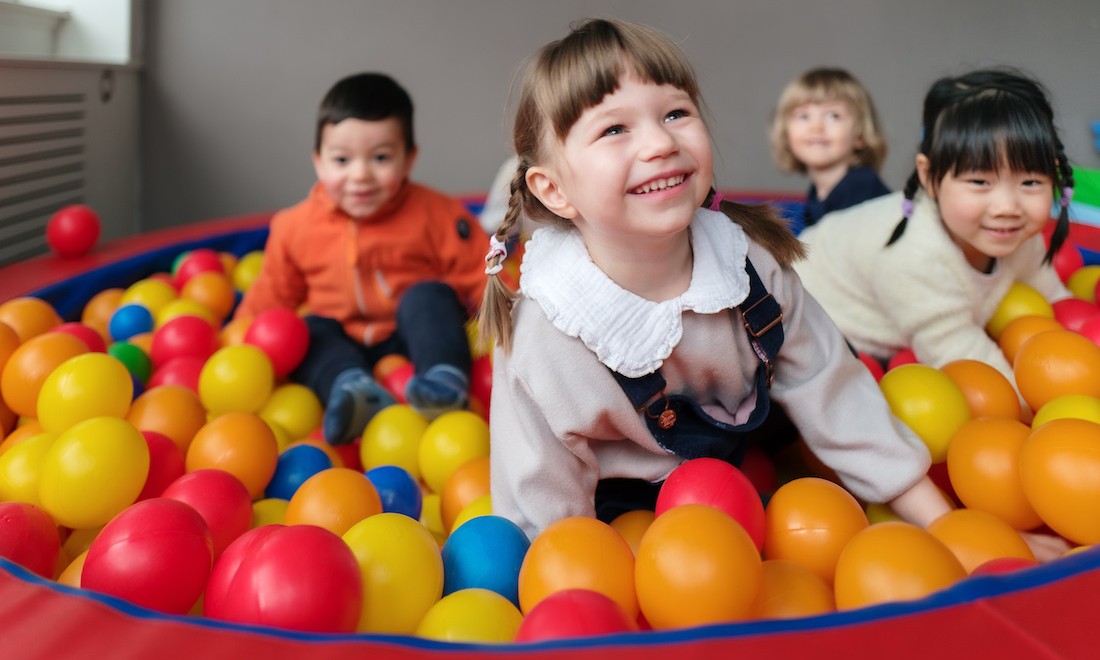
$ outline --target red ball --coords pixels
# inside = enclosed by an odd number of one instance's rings
[[[144,486],[137,499],[138,501],[160,496],[169,485],[185,473],[185,458],[182,451],[170,437],[159,432],[150,430],[140,430],[149,448],[150,458],[149,472]]]
[[[414,366],[410,363],[406,362],[390,371],[380,382],[395,398],[398,403],[403,404],[407,403],[405,396],[405,389],[409,380],[415,375]]]
[[[147,390],[160,385],[178,385],[186,387],[197,393],[200,374],[204,365],[205,361],[195,357],[185,356],[171,359],[154,369],[146,386]]]
[[[863,352],[857,352],[858,357],[872,374],[876,381],[880,381],[885,374],[885,370],[880,362],[875,358]]]
[[[886,369],[887,372],[896,367],[908,364],[919,364],[919,361],[911,348],[905,348],[898,351],[888,362]]]
[[[1052,303],[1054,318],[1068,330],[1079,332],[1086,322],[1100,315],[1100,309],[1097,305],[1078,298],[1068,298]]]
[[[200,514],[191,506],[173,499],[153,498],[138,502],[123,510],[108,523],[90,545],[81,576],[81,587],[122,598],[141,606],[170,614],[185,614],[194,606],[202,593],[210,573],[213,559],[213,543],[210,530]]]
[[[725,512],[741,525],[753,541],[758,551],[762,549],[765,536],[765,509],[759,493],[746,475],[733,465],[715,458],[699,458],[684,462],[671,473],[659,491],[655,509],[656,517],[677,506],[688,504],[702,504]]]
[[[350,548],[342,538],[323,528],[311,525],[264,525],[247,532],[231,543],[215,564],[208,582],[204,598],[204,613],[213,619],[311,632],[355,632],[363,604],[363,582],[358,563]]]
[[[268,356],[272,364],[276,378],[284,377],[296,368],[305,356],[309,346],[309,331],[304,319],[291,310],[283,308],[272,308],[259,313],[254,318],[245,333],[243,341],[260,349]]]
[[[180,260],[174,273],[173,281],[177,290],[181,290],[188,280],[197,273],[210,271],[225,273],[224,263],[216,250],[205,248],[197,248],[189,252]]]
[[[1071,275],[1077,270],[1084,266],[1084,261],[1082,253],[1075,244],[1068,240],[1066,240],[1052,258],[1052,265],[1060,279],[1065,284]]]
[[[163,491],[162,497],[178,500],[192,506],[203,518],[209,527],[212,535],[215,561],[230,543],[250,529],[252,520],[252,499],[247,488],[239,478],[228,472],[217,469],[199,469],[180,476]]]
[[[0,502],[0,556],[5,558],[47,579],[53,578],[61,547],[60,537],[57,526],[49,514],[43,510],[29,503],[14,501]]]
[[[479,356],[474,360],[471,367],[469,392],[470,398],[479,401],[483,406],[487,416],[491,397],[492,375],[492,362],[489,355]]]
[[[217,331],[209,322],[200,317],[188,314],[172,318],[155,330],[152,336],[150,350],[150,359],[155,369],[176,358],[185,357],[195,358],[204,362],[221,346]]]
[[[45,232],[47,245],[59,256],[66,258],[79,257],[88,253],[97,243],[101,230],[100,218],[92,208],[78,204],[64,207],[56,212],[47,223]]]
[[[106,342],[101,334],[91,327],[80,322],[68,322],[52,328],[52,332],[64,332],[75,336],[83,341],[87,345],[89,352],[106,352],[107,349]]]
[[[568,589],[545,596],[523,619],[513,641],[526,642],[603,635],[637,631],[638,625],[628,617],[614,600],[602,593],[584,589]]]
[[[998,557],[987,561],[979,565],[972,570],[970,574],[972,576],[988,575],[1009,573],[1039,565],[1038,561],[1021,557]]]

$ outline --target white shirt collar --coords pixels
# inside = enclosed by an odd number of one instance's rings
[[[695,212],[689,229],[694,258],[691,281],[687,290],[676,298],[661,302],[650,301],[622,288],[593,263],[579,233],[573,229],[550,227],[538,228],[527,243],[521,267],[521,293],[537,302],[553,325],[568,336],[579,338],[607,367],[628,377],[636,377],[657,371],[682,338],[682,312],[688,310],[701,314],[711,314],[734,307],[744,301],[749,292],[749,280],[745,267],[748,243],[742,228],[720,212],[700,209]]]

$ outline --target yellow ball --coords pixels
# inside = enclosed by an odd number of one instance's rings
[[[450,531],[452,533],[467,521],[480,516],[492,515],[491,495],[484,494],[473,501],[461,510],[455,520]]]
[[[159,328],[172,319],[187,315],[194,316],[201,318],[213,326],[217,326],[221,319],[216,319],[214,312],[200,302],[190,299],[178,298],[167,303],[154,313],[156,327]]]
[[[472,588],[456,591],[443,598],[429,609],[416,630],[416,635],[424,638],[450,642],[482,643],[487,644],[496,643],[503,644],[513,642],[523,617],[519,610],[505,597],[493,591],[479,588]]]
[[[295,441],[304,438],[321,425],[323,410],[322,404],[314,392],[303,385],[295,383],[286,383],[275,388],[270,397],[258,413],[266,421],[278,423]]]
[[[129,304],[139,304],[148,309],[155,317],[160,309],[178,297],[176,289],[169,283],[163,279],[147,278],[134,283],[124,290],[119,301],[118,306]]]
[[[255,528],[271,524],[285,524],[285,517],[287,508],[289,503],[288,500],[277,498],[265,498],[254,501],[252,506],[253,512],[251,528]]]
[[[1053,318],[1054,314],[1051,304],[1035,288],[1020,282],[1014,282],[1010,287],[987,323],[986,328],[987,332],[996,340],[1007,325],[1013,320],[1021,316],[1039,316]]]
[[[209,413],[215,416],[230,412],[258,412],[270,397],[274,387],[274,370],[270,360],[260,348],[247,344],[219,348],[203,365],[199,378],[199,393],[202,403]]]
[[[1036,428],[1054,419],[1071,418],[1086,420],[1100,424],[1100,398],[1088,395],[1074,394],[1067,394],[1049,401],[1042,406],[1036,413],[1032,421],[1032,428]]]
[[[473,412],[461,410],[446,413],[431,422],[425,430],[419,444],[419,459],[420,473],[424,481],[433,492],[442,492],[447,480],[455,470],[468,461],[489,454],[489,428],[485,420]]]
[[[128,414],[133,396],[133,381],[129,371],[119,360],[105,353],[93,352],[71,358],[54,369],[42,384],[37,403],[38,420],[47,432],[60,433],[79,422],[96,417],[108,417],[123,418]]]
[[[0,501],[22,501],[42,508],[39,495],[39,486],[44,458],[50,447],[56,439],[56,435],[51,433],[39,433],[17,443],[0,455]]]
[[[1100,265],[1086,265],[1074,271],[1069,277],[1066,282],[1067,287],[1075,297],[1091,302],[1095,303],[1096,299],[1095,292],[1097,284],[1100,280]]]
[[[922,364],[907,364],[892,369],[884,375],[879,384],[893,413],[916,433],[929,449],[933,463],[939,463],[945,460],[949,443],[956,430],[970,419],[970,411],[966,397],[956,383],[940,370]]]
[[[375,415],[368,423],[361,438],[360,457],[363,468],[367,470],[384,465],[394,465],[404,469],[418,481],[421,477],[419,450],[422,437],[428,426],[428,421],[408,405],[396,404],[387,407]]]
[[[242,292],[246,292],[250,287],[260,273],[264,256],[262,251],[253,251],[246,254],[240,258],[232,272],[232,280],[235,287]]]

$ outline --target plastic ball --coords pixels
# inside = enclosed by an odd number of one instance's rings
[[[201,319],[213,328],[217,327],[220,322],[209,309],[194,300],[179,298],[168,303],[155,312],[155,328],[159,328],[178,317],[189,316]]]
[[[84,256],[94,248],[100,236],[101,224],[98,214],[90,207],[78,204],[72,204],[64,207],[54,213],[47,222],[45,230],[45,239],[50,248],[61,258],[72,258]]]
[[[212,272],[224,274],[224,266],[217,252],[208,248],[198,248],[189,251],[182,256],[173,272],[173,282],[179,291],[183,288],[193,276],[203,272]]]
[[[184,455],[172,439],[165,435],[156,431],[142,430],[141,432],[149,448],[150,460],[149,471],[144,485],[137,498],[138,501],[160,496],[169,485],[184,475],[185,471],[185,462]]]
[[[464,524],[469,521],[479,517],[493,514],[491,495],[487,493],[480,496],[468,504],[460,511],[453,524],[450,530],[452,534]]]
[[[753,484],[739,469],[724,461],[712,458],[699,458],[684,462],[671,472],[658,493],[655,510],[657,518],[670,509],[685,504],[702,504],[721,510],[740,524],[749,535],[759,552],[763,547],[765,536],[765,509],[759,494]]]
[[[160,367],[174,358],[189,357],[205,361],[220,347],[217,332],[206,320],[195,316],[183,315],[169,320],[153,332],[150,356],[154,367]]]
[[[253,499],[260,497],[272,479],[279,461],[278,446],[270,427],[254,413],[227,413],[210,420],[196,432],[185,453],[187,472],[207,468],[220,469],[237,477],[245,486]]]
[[[1095,316],[1083,322],[1077,332],[1094,343],[1100,345],[1100,316]]]
[[[442,492],[447,480],[455,470],[468,461],[489,454],[489,426],[483,419],[470,411],[458,410],[445,413],[432,421],[424,431],[420,440],[418,452],[421,477],[430,489],[436,492]]]
[[[0,501],[18,501],[40,506],[39,488],[44,457],[55,440],[56,434],[39,432],[9,446],[0,455]]]
[[[425,492],[423,498],[422,512],[420,519],[421,524],[426,527],[436,539],[440,547],[444,544],[448,536],[448,532],[443,526],[440,509],[440,495],[435,493]]]
[[[285,516],[286,525],[309,524],[324,528],[340,536],[362,519],[382,512],[382,503],[377,491],[369,479],[362,473],[345,468],[334,468],[321,471],[308,478],[291,496]]]
[[[995,341],[1009,322],[1018,317],[1028,315],[1044,316],[1050,318],[1054,317],[1053,308],[1046,298],[1033,287],[1018,281],[1011,285],[993,313],[986,325],[986,331]]]
[[[439,546],[424,526],[404,515],[393,513],[380,513],[363,519],[349,529],[342,537],[356,559],[364,596],[364,605],[356,627],[359,632],[398,634],[412,634],[428,609],[442,597],[444,571]]]
[[[1054,419],[1069,418],[1083,419],[1100,424],[1100,398],[1092,396],[1071,394],[1062,396],[1047,402],[1035,414],[1032,420],[1031,428],[1036,428]]]
[[[1100,397],[1100,347],[1072,331],[1062,330],[1041,333],[1033,337],[1020,347],[1013,365],[1017,385],[1021,395],[1032,409],[1037,411],[1046,403],[1061,396],[1072,394]]]
[[[767,559],[762,564],[762,583],[750,611],[751,618],[768,619],[788,619],[819,615],[834,611],[836,607],[832,586],[824,581],[815,573],[800,563],[785,560]]]
[[[954,381],[965,397],[972,418],[985,417],[1004,417],[1012,419],[1020,419],[1022,412],[1020,402],[1013,384],[999,371],[990,365],[977,360],[963,359],[953,361],[941,367],[941,371]]]
[[[199,513],[189,505],[172,499],[154,498],[130,506],[112,519],[92,542],[87,554],[81,577],[81,587],[122,598],[141,606],[171,614],[186,614],[198,600],[210,575],[212,558],[212,543],[210,531]]]
[[[1019,557],[998,557],[990,560],[978,566],[971,571],[970,576],[992,575],[1009,573],[1037,566],[1039,562],[1035,560],[1030,560]]]
[[[381,500],[382,511],[406,515],[418,521],[421,514],[423,496],[419,483],[405,470],[396,466],[380,466],[365,472],[366,476],[375,488]]]
[[[132,284],[126,288],[119,301],[120,305],[135,304],[144,307],[155,317],[165,306],[178,298],[178,293],[175,287],[168,281],[154,277],[148,277]]]
[[[469,399],[479,401],[484,407],[485,412],[488,413],[491,400],[492,372],[492,361],[488,354],[475,359],[471,366],[470,376]]]
[[[6,405],[16,414],[28,418],[37,418],[37,403],[40,391],[49,374],[61,364],[74,357],[88,353],[86,345],[76,337],[65,333],[46,333],[22,342],[12,353],[0,374],[0,392]]]
[[[244,336],[244,342],[262,350],[270,358],[276,378],[285,377],[299,365],[307,352],[310,340],[309,331],[304,319],[291,310],[282,308],[272,308],[259,313],[253,319]]]
[[[142,431],[154,431],[169,437],[185,456],[195,435],[207,422],[206,413],[196,393],[181,385],[170,385],[151,386],[133,401],[126,418],[137,428]]]
[[[19,565],[44,578],[49,579],[53,578],[61,547],[61,541],[57,525],[46,511],[30,503],[10,501],[12,502],[0,502],[0,556]]]
[[[823,583],[832,586],[839,555],[850,540],[870,524],[859,503],[848,491],[833,482],[818,478],[806,477],[787,482],[776,491],[769,501],[766,511],[765,558],[793,561],[812,571]]]
[[[247,345],[224,347],[216,351],[205,363],[199,376],[199,394],[205,408],[214,415],[230,412],[257,412],[266,403],[274,388],[274,372],[271,362],[261,349]]]
[[[250,529],[252,520],[252,499],[245,485],[232,474],[217,469],[199,469],[180,476],[163,491],[162,497],[183,502],[193,507],[203,518],[210,530],[213,542],[213,555],[216,560],[232,541]]]
[[[1054,317],[1065,329],[1078,332],[1087,321],[1100,315],[1100,310],[1095,303],[1091,303],[1077,298],[1068,298],[1052,303]]]
[[[232,311],[236,303],[235,289],[228,276],[223,273],[212,271],[195,273],[180,290],[180,298],[198,303],[208,310],[218,324],[225,320]]]
[[[489,644],[495,643],[504,644],[513,641],[524,617],[511,602],[494,592],[482,589],[467,589],[443,597],[427,611],[414,632],[419,637],[449,642],[461,642]]]
[[[741,525],[723,511],[703,504],[683,504],[658,515],[643,537],[637,555],[636,573],[638,602],[647,622],[655,629],[679,628],[747,619],[762,582],[761,559],[756,545]]]
[[[372,368],[372,375],[376,381],[382,382],[395,370],[411,363],[406,356],[396,353],[391,353],[382,357],[376,362]]]
[[[114,287],[101,290],[93,295],[84,306],[81,311],[80,321],[90,326],[101,329],[105,329],[112,315],[120,304],[125,289]]]
[[[633,552],[620,535],[607,524],[593,518],[581,517],[569,517],[555,522],[544,529],[532,542],[520,570],[518,581],[519,596],[522,612],[529,612],[543,599],[553,593],[568,589],[588,589],[602,593],[616,602],[633,621],[639,613],[638,599],[635,586],[635,560]]]
[[[885,369],[878,359],[864,352],[858,352],[857,356],[860,360],[870,372],[877,382],[880,380],[885,373]]]
[[[885,371],[888,372],[900,366],[910,364],[920,364],[914,351],[910,348],[904,348],[899,350],[888,360]]]
[[[119,341],[128,339],[136,335],[153,331],[155,325],[153,315],[148,308],[138,304],[124,304],[119,307],[111,317],[108,327],[110,336],[113,341]]]
[[[21,341],[15,331],[6,323],[0,320],[0,372],[2,372],[3,368],[10,357],[19,346]]]
[[[1064,283],[1068,282],[1073,273],[1084,266],[1084,261],[1083,256],[1079,248],[1071,240],[1066,240],[1055,253],[1052,260],[1052,265],[1058,275],[1060,280]]]
[[[454,524],[462,510],[478,498],[489,493],[490,463],[488,456],[482,456],[466,462],[455,469],[447,480],[440,494],[441,515],[444,529],[449,531],[454,529]]]
[[[84,528],[102,525],[136,501],[148,475],[150,457],[147,443],[139,431],[128,421],[111,417],[98,417],[77,423],[59,435],[43,458],[39,494],[43,507],[60,524],[74,528]]]
[[[978,418],[965,423],[952,438],[947,455],[947,467],[953,490],[960,501],[969,509],[987,512],[996,516],[1018,530],[1029,530],[1039,526],[1042,522],[1025,494],[1020,476],[1020,452],[1031,430],[1020,421],[1006,418]]]
[[[763,496],[767,496],[774,492],[779,485],[778,478],[778,473],[774,462],[762,448],[755,444],[750,444],[745,449],[739,468],[752,484],[756,491]]]
[[[86,353],[74,357],[57,366],[43,382],[37,402],[37,418],[47,432],[60,433],[79,422],[96,417],[126,417],[133,397],[133,385],[130,373],[117,359],[104,353]]]
[[[323,416],[323,407],[316,394],[311,390],[303,385],[295,383],[285,383],[275,388],[270,397],[258,413],[267,421],[277,423],[286,430],[291,437],[297,439],[305,438],[309,433],[320,426]]]
[[[857,534],[842,551],[837,563],[835,582],[836,605],[840,611],[889,602],[916,600],[951,586],[966,576],[966,571],[948,547],[926,530],[907,523],[897,522],[883,522],[869,527]]]
[[[331,459],[327,453],[317,447],[303,444],[290,447],[278,455],[276,468],[267,485],[263,494],[267,497],[281,498],[289,501],[294,494],[303,483],[311,477],[320,472],[333,467]]]
[[[260,526],[275,524],[281,525],[285,524],[285,514],[289,501],[279,498],[262,498],[252,503],[252,517],[251,528],[262,527]]]
[[[588,590],[575,589],[557,592],[544,599],[523,618],[514,641],[520,643],[607,635],[638,631],[637,623],[629,619],[615,602],[603,594]]]
[[[610,526],[622,536],[636,556],[641,540],[649,527],[655,519],[655,512],[644,509],[638,509],[622,513],[610,522]]]
[[[231,274],[231,278],[236,289],[242,292],[246,292],[258,276],[262,268],[263,256],[263,251],[253,251],[241,256]]]
[[[16,334],[22,344],[33,338],[61,325],[63,321],[52,305],[42,299],[31,296],[11,298],[0,304],[0,322],[7,324]]]
[[[177,385],[185,387],[197,394],[199,390],[199,381],[202,369],[205,363],[202,359],[190,357],[181,357],[173,359],[154,369],[147,382],[147,387],[151,388],[163,385]]]
[[[138,346],[127,341],[113,342],[106,350],[109,355],[119,361],[138,382],[147,383],[152,373],[152,363],[147,353]]]
[[[934,464],[944,461],[951,437],[960,426],[970,419],[970,410],[966,397],[952,379],[943,372],[930,366],[913,364],[901,366],[888,372],[879,383],[881,389],[893,413],[920,437],[929,450]]]
[[[1100,265],[1086,265],[1072,272],[1065,282],[1066,286],[1075,297],[1094,303],[1096,302],[1095,291],[1100,280]]]
[[[364,601],[358,565],[348,545],[339,537],[324,529],[310,525],[283,526],[269,525],[250,530],[236,539],[214,564],[204,596],[204,614],[212,619],[308,632],[346,633],[355,631]]]
[[[384,378],[379,381],[382,386],[392,395],[399,404],[407,404],[405,393],[408,382],[415,374],[414,366],[410,363],[405,363],[389,372]]]
[[[1016,318],[1005,327],[997,341],[998,345],[1009,364],[1013,363],[1021,346],[1033,336],[1040,333],[1053,330],[1065,330],[1055,319],[1047,317],[1029,315]]]
[[[511,601],[516,607],[520,607],[518,582],[519,573],[530,544],[525,534],[515,523],[499,516],[485,515],[471,520],[457,529],[448,537],[441,550],[444,572],[443,595],[470,588],[482,588],[496,592]]]
[[[951,550],[968,574],[981,565],[993,559],[1011,557],[1034,560],[1034,555],[1019,532],[993,514],[978,510],[956,509],[941,516],[927,526],[928,531]]]
[[[1032,430],[1020,451],[1019,473],[1025,495],[1044,523],[1056,533],[1080,545],[1089,545],[1100,542],[1100,519],[1094,514],[1100,506],[1100,454],[1096,451],[1100,443],[1100,424],[1084,420],[1066,418],[1054,420]]]
[[[59,584],[71,587],[75,589],[81,588],[81,576],[87,555],[87,549],[85,551],[76,556],[57,577],[56,582]]]
[[[106,343],[103,337],[97,330],[90,326],[80,322],[67,322],[57,326],[50,330],[52,332],[64,332],[72,335],[82,340],[91,352],[106,352],[107,348]]]
[[[360,457],[362,466],[366,469],[388,464],[400,466],[418,480],[421,478],[419,458],[420,443],[429,422],[409,406],[401,404],[385,407],[369,421],[362,435],[360,446]]]

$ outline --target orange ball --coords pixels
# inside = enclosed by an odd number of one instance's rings
[[[62,324],[63,321],[52,305],[39,298],[29,296],[10,299],[0,304],[0,321],[10,326],[24,343],[30,339]]]
[[[383,382],[390,373],[403,366],[410,363],[408,359],[404,356],[399,354],[388,354],[377,361],[372,369],[374,379],[379,382]]]
[[[747,619],[762,583],[762,562],[755,543],[743,527],[725,512],[705,504],[684,504],[669,509],[655,518],[642,539],[638,550],[635,570],[639,607],[653,629],[680,628]]]
[[[142,393],[131,405],[127,418],[135,427],[142,431],[154,431],[169,437],[185,456],[195,435],[207,422],[206,412],[197,394],[189,388],[179,385],[166,384],[154,387]]]
[[[639,610],[635,587],[635,562],[633,553],[620,535],[608,525],[594,518],[578,517],[564,518],[545,528],[532,542],[521,566],[518,578],[518,587],[521,610],[526,614],[546,597],[554,593],[569,589],[586,589],[604,594],[619,605],[631,620],[636,620]]]
[[[1000,371],[988,364],[977,360],[967,359],[960,359],[941,366],[941,370],[956,383],[966,399],[972,418],[983,417],[1003,417],[1014,419],[1021,419],[1021,405],[1013,385]]]
[[[773,495],[766,507],[764,557],[768,559],[779,559],[792,561],[806,567],[827,585],[832,586],[838,558],[849,540],[869,525],[866,514],[857,500],[844,488],[830,481],[813,476],[793,480],[780,487]]]
[[[18,415],[30,418],[36,417],[38,395],[45,380],[55,368],[69,359],[89,352],[86,344],[74,335],[58,332],[48,332],[24,340],[9,357],[0,376],[0,393],[9,408]]]
[[[883,522],[869,527],[853,537],[838,559],[835,580],[836,605],[839,610],[853,609],[882,603],[915,600],[946,588],[966,577],[966,571],[948,547],[925,530],[905,522]]]
[[[244,343],[244,338],[253,320],[252,316],[241,316],[232,319],[222,327],[219,337],[221,346],[236,346]]]
[[[285,512],[285,525],[309,524],[321,527],[341,536],[357,523],[366,518],[382,512],[381,499],[375,487],[364,473],[346,468],[329,468],[315,474],[302,483],[292,496]]]
[[[949,479],[956,496],[967,508],[987,512],[1003,520],[1016,530],[1026,531],[1038,527],[1042,522],[1025,494],[1020,475],[1020,454],[1024,443],[1031,431],[1028,426],[1017,420],[1005,418],[978,418],[970,421],[961,427],[952,439],[947,453],[947,466]]]
[[[205,271],[194,275],[186,281],[180,292],[180,298],[199,303],[210,312],[219,323],[225,319],[233,309],[235,302],[235,287],[226,274],[213,271]]]
[[[1100,347],[1081,335],[1067,330],[1038,333],[1020,347],[1013,365],[1016,382],[1022,396],[1034,412],[1046,403],[1063,395],[1076,394],[1100,397]]]
[[[196,432],[187,450],[185,464],[188,472],[206,468],[220,469],[236,476],[245,484],[253,500],[260,498],[275,472],[278,461],[278,444],[274,434],[266,422],[255,413],[233,412],[224,414],[209,421]]]
[[[468,461],[459,466],[446,481],[440,493],[442,522],[445,530],[453,531],[455,522],[462,510],[481,496],[489,494],[490,461],[488,456],[482,456]]]
[[[1034,561],[1035,557],[1020,533],[998,517],[984,511],[964,509],[956,509],[941,516],[928,526],[928,531],[951,550],[968,574],[981,565],[991,560],[1008,557],[1028,559]]]
[[[96,293],[84,306],[81,316],[81,322],[96,327],[108,327],[110,319],[120,305],[125,291],[121,288],[109,288]]]
[[[824,582],[812,571],[799,563],[785,560],[769,559],[762,563],[762,583],[751,609],[751,617],[759,619],[786,619],[817,615],[835,611],[836,607],[832,587]]]
[[[1024,443],[1020,455],[1020,475],[1025,495],[1042,520],[1055,532],[1080,545],[1089,545],[1100,542],[1100,517],[1096,513],[1100,508],[1100,424],[1080,419],[1065,418],[1051,421],[1033,430]]]
[[[1017,281],[1012,284],[987,323],[986,328],[988,334],[996,340],[1011,321],[1022,316],[1033,315],[1054,318],[1052,305],[1039,291],[1029,285]]]
[[[21,343],[18,335],[13,328],[6,323],[0,321],[0,372],[2,372],[4,366],[12,354]]]
[[[970,418],[970,410],[965,396],[952,379],[938,369],[923,364],[905,364],[890,370],[879,380],[879,385],[893,413],[916,433],[928,448],[933,463],[939,463],[945,460],[948,442],[957,429]]]
[[[636,556],[642,538],[655,518],[655,512],[644,509],[638,509],[622,513],[609,523],[627,542]]]
[[[1066,329],[1054,318],[1034,315],[1025,315],[1015,319],[1006,326],[997,340],[999,346],[1009,364],[1013,363],[1020,347],[1034,335],[1051,330],[1062,330]]]

